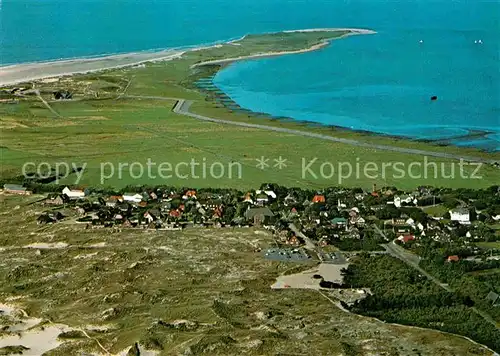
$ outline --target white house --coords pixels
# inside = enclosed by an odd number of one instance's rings
[[[470,214],[468,210],[463,208],[458,208],[449,211],[450,215],[450,220],[453,221],[457,221],[462,224],[470,224]]]
[[[79,199],[84,198],[85,194],[83,190],[76,190],[70,189],[67,187],[65,187],[62,191],[62,193],[66,195],[68,198],[73,199]]]
[[[263,193],[267,195],[267,196],[273,198],[271,199],[276,199],[277,196],[275,192],[270,190],[263,190],[265,191],[260,190],[256,190],[256,194],[258,195]]]
[[[125,201],[137,203],[141,202],[143,197],[141,196],[143,195],[130,193],[126,193],[124,194],[123,195],[123,200]]]

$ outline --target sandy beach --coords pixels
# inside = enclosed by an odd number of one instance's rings
[[[25,63],[0,67],[0,86],[15,84],[32,80],[36,80],[48,78],[52,78],[81,73],[87,73],[110,69],[129,67],[149,62],[172,60],[181,57],[184,53],[222,45],[220,42],[211,46],[200,46],[190,49],[181,50],[177,49],[158,51],[151,51],[122,54],[90,58],[65,60],[45,62]],[[203,62],[196,65],[227,63],[239,60],[253,58],[276,56],[288,54],[296,54],[318,50],[327,45],[330,41],[326,41],[306,49],[296,51],[270,52],[250,56]],[[345,36],[364,34],[372,34],[376,32],[362,29],[326,28],[324,29],[306,29],[287,31],[283,31],[287,33],[298,32],[333,31],[352,31]],[[226,44],[236,44],[247,36],[243,36],[242,38],[226,42]]]
[[[92,58],[33,63],[18,64],[8,66],[0,67],[0,86],[14,84],[27,81],[47,78],[58,77],[81,73],[88,73],[108,69],[112,69],[133,66],[148,62],[172,60],[181,56],[186,51],[176,50],[166,50],[157,52],[146,52],[132,53]]]

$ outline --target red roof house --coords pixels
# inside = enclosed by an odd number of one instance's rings
[[[324,196],[322,195],[315,195],[312,200],[313,203],[325,203],[326,200]]]

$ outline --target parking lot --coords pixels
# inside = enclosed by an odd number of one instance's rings
[[[329,253],[321,252],[321,256],[322,260],[324,263],[335,264],[346,264],[347,262],[346,258],[345,257],[341,252],[338,251],[333,253]]]
[[[290,249],[282,248],[271,248],[264,251],[264,257],[271,260],[290,262],[294,262],[309,261],[313,258],[311,256],[308,252],[301,248]]]

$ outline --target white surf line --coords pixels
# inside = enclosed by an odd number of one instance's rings
[[[187,53],[216,47],[220,47],[225,44],[235,44],[249,35],[244,35],[239,39],[235,39],[228,41],[221,41],[211,45],[204,44],[192,47],[176,48],[157,51],[149,51],[99,56],[87,58],[82,58],[58,60],[42,62],[33,62],[16,64],[0,67],[0,86],[11,85],[36,80],[96,72],[106,70],[130,67],[145,63],[161,61],[166,61],[178,58]],[[372,30],[351,28],[326,28],[324,29],[303,29],[280,31],[284,33],[303,32],[315,32],[326,31],[330,32],[341,31],[352,31],[347,35],[376,33]],[[280,32],[259,33],[264,34],[280,33]]]
[[[47,62],[18,64],[4,67],[0,67],[0,86],[11,85],[34,80],[38,80],[48,78],[54,78],[79,74],[91,73],[106,70],[130,67],[145,63],[172,60],[180,57],[187,51],[175,50],[170,50],[161,52],[147,53],[133,53],[86,59],[79,59]]]

